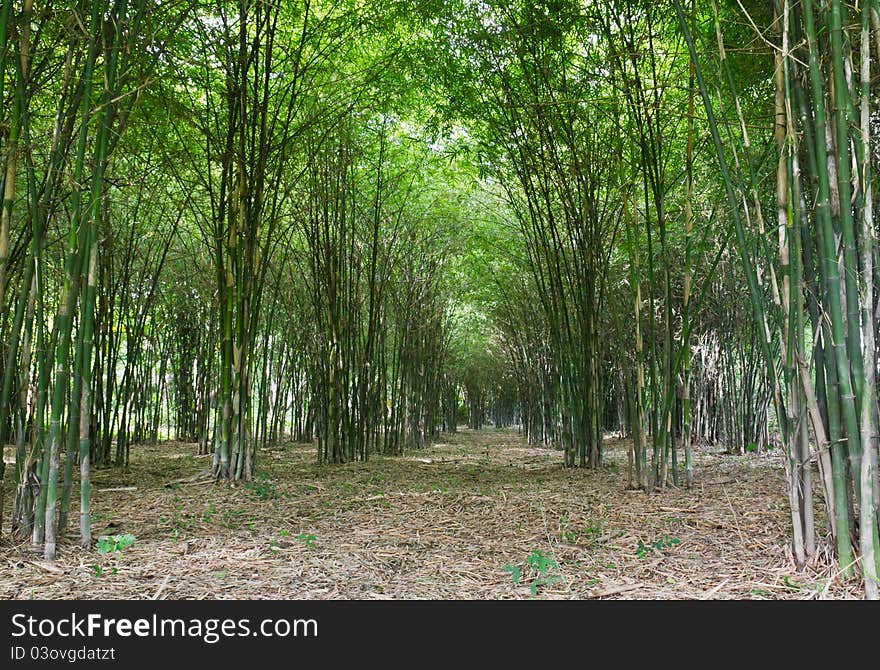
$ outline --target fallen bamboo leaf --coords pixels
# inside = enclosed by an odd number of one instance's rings
[[[31,564],[45,571],[49,572],[53,574],[60,575],[64,574],[64,570],[56,565],[51,563],[40,561],[31,561]]]
[[[701,595],[702,599],[709,599],[714,595],[731,580],[727,577],[715,586]]]
[[[626,592],[640,588],[641,584],[624,584],[604,590],[594,594],[589,594],[585,597],[588,599],[597,599]]]

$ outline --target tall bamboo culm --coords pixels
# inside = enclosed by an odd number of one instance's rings
[[[832,537],[844,578],[858,562],[868,600],[878,598],[878,533],[876,345],[874,335],[873,297],[875,290],[876,226],[873,216],[871,112],[871,31],[878,18],[876,0],[860,2],[860,20],[852,20],[843,1],[831,0],[826,7],[812,0],[777,0],[774,5],[775,62],[778,232],[779,240],[778,266],[768,268],[782,279],[778,299],[769,303],[752,279],[755,269],[768,263],[750,242],[752,232],[742,225],[741,208],[748,185],[731,177],[716,117],[691,30],[679,0],[673,4],[693,62],[737,233],[741,261],[750,283],[750,299],[757,319],[768,313],[778,328],[776,345],[764,359],[770,374],[779,375],[785,420],[784,438],[793,527],[792,550],[799,569],[816,554],[811,489],[811,456],[816,452]],[[805,335],[807,306],[813,331],[813,349],[808,351]],[[736,96],[733,79],[728,79],[728,94]]]

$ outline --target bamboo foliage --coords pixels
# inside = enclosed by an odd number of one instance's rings
[[[37,11],[29,0],[17,12],[13,3],[4,3],[3,64],[13,64],[14,77],[1,76],[3,84],[13,81],[13,116],[6,164],[4,226],[15,223],[18,245],[3,261],[3,292],[17,281],[14,315],[6,330],[0,421],[0,442],[5,442],[11,406],[16,447],[12,529],[30,536],[48,559],[54,558],[58,537],[65,532],[75,461],[80,461],[81,543],[90,546],[89,507],[89,454],[92,441],[93,340],[100,250],[99,232],[109,202],[106,176],[111,155],[150,68],[143,61],[132,67],[132,52],[149,40],[145,26],[147,3],[80,3],[56,14]],[[45,248],[50,234],[64,240],[62,280],[58,281],[48,272]],[[57,38],[61,48],[46,51],[46,40]],[[49,138],[45,155],[36,150],[42,137]],[[5,48],[14,47],[15,58],[6,58]],[[47,118],[52,122],[47,128],[39,125]],[[47,99],[51,114],[44,114]],[[15,45],[6,39],[14,34]]]
[[[390,137],[384,124],[377,129],[358,128],[350,118],[341,121],[337,130],[324,136],[323,145],[311,156],[306,187],[307,207],[299,221],[298,233],[305,246],[302,256],[311,291],[309,313],[314,325],[311,342],[313,362],[309,376],[317,433],[319,463],[337,463],[368,459],[371,452],[400,453],[407,448],[422,448],[441,422],[439,380],[444,358],[445,296],[440,283],[443,251],[447,243],[440,231],[418,232],[426,225],[406,212],[430,194],[419,193],[416,174],[396,173],[396,184],[390,179],[389,168],[387,154],[406,152],[399,137]],[[373,142],[378,145],[378,161],[372,171],[366,166],[360,147]]]
[[[808,419],[816,451],[841,572],[848,575],[853,565],[852,520],[858,519],[856,546],[867,598],[877,599],[877,490],[875,468],[877,449],[876,351],[873,295],[876,228],[871,200],[870,51],[871,6],[862,2],[860,22],[850,21],[843,2],[832,0],[825,9],[811,0],[799,2],[787,0],[776,4],[773,22],[777,39],[775,62],[777,177],[776,183],[779,239],[778,274],[782,279],[781,296],[769,306],[773,321],[779,324],[779,358],[767,356],[768,371],[784,370],[781,384],[786,410],[784,426],[793,528],[793,552],[800,568],[816,552],[807,434]],[[694,41],[680,3],[675,1],[676,13],[690,50],[734,216],[740,207],[726,167],[726,158]],[[751,260],[754,252],[738,229],[738,245],[745,266],[767,262],[760,258]],[[805,309],[810,313],[814,339],[813,351],[808,351],[804,336]],[[750,291],[756,318],[766,309],[761,293]],[[858,52],[858,82],[848,75]]]
[[[578,74],[591,65],[596,53],[576,56],[567,50],[567,40],[577,35],[576,9],[567,5],[557,18],[550,18],[541,7],[502,2],[487,11],[486,21],[501,20],[508,28],[498,43],[478,33],[466,38],[476,41],[468,47],[485,54],[486,62],[477,74],[482,104],[491,110],[490,124],[492,135],[489,150],[504,155],[504,170],[498,176],[526,243],[528,271],[547,327],[546,339],[552,357],[545,386],[556,397],[544,398],[554,409],[544,413],[550,431],[541,431],[562,446],[566,466],[599,467],[602,457],[600,409],[603,381],[599,321],[602,309],[605,269],[621,210],[614,201],[616,167],[598,156],[609,129],[599,121],[604,110],[601,105],[588,105],[575,115],[573,101],[592,93],[591,84]]]
[[[180,438],[211,459],[216,486],[259,477],[260,452],[289,440],[313,443],[321,466],[422,449],[443,430],[517,427],[529,443],[559,449],[562,466],[601,468],[607,432],[631,440],[627,485],[652,494],[698,483],[696,449],[704,442],[723,443],[732,454],[781,445],[794,565],[801,570],[833,545],[843,579],[860,574],[868,598],[878,597],[878,492],[877,296],[880,262],[873,202],[876,62],[880,53],[879,0],[776,0],[747,15],[739,2],[674,2],[675,16],[644,0],[585,3],[566,0],[452,0],[442,3],[281,3],[262,0],[82,0],[49,8],[31,0],[1,0],[0,19],[0,443],[13,443],[12,530],[54,559],[72,517],[79,515],[80,543],[92,545],[90,474],[95,467],[125,470],[138,443]],[[750,26],[758,32],[752,62],[732,47]]]

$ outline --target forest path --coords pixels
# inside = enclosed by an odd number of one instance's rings
[[[858,583],[833,580],[830,560],[824,555],[804,573],[796,573],[788,555],[788,510],[780,454],[723,455],[716,449],[697,449],[695,491],[675,489],[652,495],[626,489],[626,442],[607,438],[605,467],[597,471],[562,468],[559,451],[528,447],[515,430],[481,429],[463,430],[417,452],[400,457],[376,457],[365,463],[317,467],[313,445],[291,445],[259,453],[256,481],[244,487],[219,486],[197,478],[167,487],[167,483],[205,471],[210,459],[194,456],[194,445],[178,443],[133,447],[131,474],[99,470],[94,477],[94,534],[135,534],[136,543],[119,554],[101,556],[66,542],[52,566],[4,534],[0,564],[0,598],[242,598],[366,599],[629,598],[650,599],[859,597]],[[101,491],[134,486],[134,490]]]

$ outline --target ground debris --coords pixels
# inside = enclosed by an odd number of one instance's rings
[[[695,491],[672,487],[651,495],[626,490],[627,441],[606,439],[605,464],[600,470],[563,469],[559,451],[525,445],[515,430],[489,430],[463,430],[425,448],[396,458],[374,455],[367,463],[316,466],[314,445],[289,445],[272,453],[279,458],[257,457],[257,474],[274,486],[262,496],[253,487],[213,485],[194,444],[175,442],[133,447],[125,487],[120,487],[118,470],[95,471],[93,486],[106,489],[92,501],[95,532],[113,518],[113,533],[133,533],[137,542],[111,557],[80,547],[75,528],[70,529],[54,564],[35,561],[28,541],[14,542],[5,532],[0,545],[0,597],[47,599],[279,599],[841,599],[861,597],[859,579],[841,580],[826,541],[806,571],[796,573],[788,544],[790,522],[784,473],[780,460],[721,455],[706,446],[695,450]],[[826,532],[818,498],[820,536]],[[113,488],[137,487],[137,495]],[[74,501],[69,518],[79,518]]]

